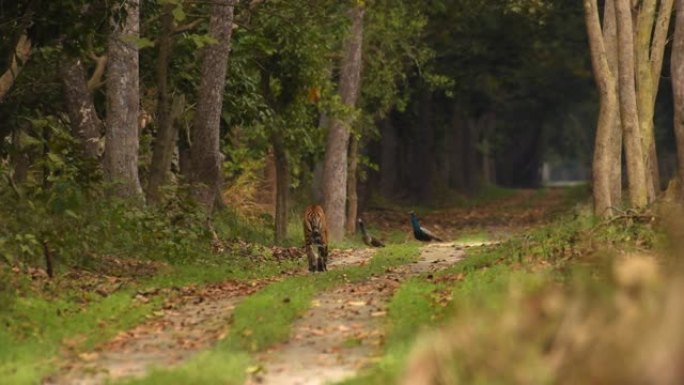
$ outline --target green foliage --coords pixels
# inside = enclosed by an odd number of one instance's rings
[[[127,385],[159,385],[173,383],[193,385],[240,385],[244,383],[246,376],[246,369],[250,361],[247,353],[235,352],[220,346],[210,350],[196,355],[178,369],[160,369],[154,370],[147,376],[142,379],[136,379],[120,382]]]
[[[363,110],[373,120],[384,116],[395,106],[399,111],[404,109],[409,95],[409,78],[417,73],[421,76],[428,75],[422,73],[423,66],[433,57],[434,53],[425,43],[424,34],[428,21],[423,8],[415,2],[400,0],[378,0],[371,3],[367,8],[364,21],[364,61],[362,91]]]
[[[544,296],[552,296],[563,286],[578,303],[592,297],[599,302],[611,301],[615,292],[610,255],[619,250],[624,253],[652,249],[661,243],[659,232],[651,226],[635,222],[620,223],[610,222],[596,222],[590,215],[578,214],[562,218],[550,225],[531,231],[525,236],[494,248],[469,249],[467,258],[457,264],[437,273],[432,277],[418,277],[403,283],[390,301],[386,324],[387,342],[382,360],[375,366],[353,379],[341,383],[348,385],[394,383],[404,376],[410,351],[418,351],[425,343],[433,345],[458,333],[457,346],[449,356],[447,367],[462,368],[479,373],[485,378],[496,377],[489,368],[492,362],[505,369],[507,375],[516,371],[498,354],[490,354],[494,350],[501,349],[515,356],[525,356],[524,372],[529,376],[540,375],[537,355],[549,346],[547,340],[512,334],[508,328],[515,317],[521,327],[527,327],[530,315]],[[539,336],[545,335],[547,339],[557,323],[542,318],[527,331]],[[517,338],[517,345],[510,346],[510,338]],[[435,326],[441,329],[437,337],[433,337]],[[478,349],[482,341],[486,341],[488,348]],[[558,297],[551,297],[546,301],[559,301]],[[454,324],[453,330],[443,326]],[[463,341],[470,341],[472,345],[463,345]],[[546,306],[555,306],[553,302],[548,302]],[[490,326],[481,328],[483,322]],[[471,357],[470,351],[478,351]],[[501,383],[517,383],[509,380]]]

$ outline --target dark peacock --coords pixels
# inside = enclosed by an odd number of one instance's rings
[[[359,228],[362,234],[363,240],[366,245],[373,247],[385,247],[384,243],[368,234],[363,221],[360,217],[358,221]]]
[[[413,231],[414,237],[418,240],[426,242],[435,240],[436,241],[442,242],[443,240],[433,233],[427,229],[420,226],[420,223],[414,211],[410,211],[410,218]]]

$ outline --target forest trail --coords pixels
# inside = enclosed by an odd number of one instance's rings
[[[293,325],[290,340],[256,355],[258,365],[251,367],[248,385],[308,385],[329,383],[346,378],[378,360],[384,340],[382,326],[388,300],[403,281],[415,275],[439,270],[457,263],[465,257],[466,248],[496,244],[498,240],[507,238],[524,228],[542,223],[562,205],[563,193],[553,190],[543,195],[533,191],[522,191],[515,195],[477,208],[455,208],[424,214],[425,222],[450,239],[456,239],[474,229],[487,234],[486,238],[494,241],[468,240],[428,244],[422,247],[419,259],[415,262],[389,269],[362,282],[342,284],[319,294],[312,302],[312,307]],[[147,321],[132,329],[118,334],[108,342],[89,352],[79,354],[64,352],[64,362],[57,373],[42,382],[46,385],[97,385],[134,377],[142,377],[153,368],[171,368],[181,364],[198,353],[209,348],[228,334],[233,310],[241,300],[280,278],[275,278],[243,282],[231,281],[218,284],[171,289],[177,291],[166,296],[172,299]],[[365,265],[374,255],[375,249],[336,249],[331,256],[330,269],[349,268]],[[410,231],[404,211],[395,210],[375,210],[367,213],[379,232],[403,229]],[[149,301],[160,292],[137,292],[136,301]]]
[[[122,332],[106,343],[89,352],[70,356],[59,373],[43,381],[43,385],[95,385],[130,377],[141,377],[154,367],[167,368],[180,364],[195,354],[211,346],[219,339],[225,337],[232,312],[236,304],[244,297],[255,292],[267,284],[269,280],[247,282],[227,282],[200,287],[194,286],[178,289],[179,293],[149,320],[130,330]],[[160,293],[155,291],[138,293],[136,299],[148,302],[150,297]]]
[[[386,314],[386,303],[402,281],[416,274],[434,271],[453,265],[465,256],[464,248],[453,243],[435,243],[423,247],[418,262],[390,269],[380,276],[373,277],[361,283],[347,284],[322,293],[313,301],[312,308],[295,324],[289,341],[258,356],[261,365],[248,381],[248,385],[314,385],[330,383],[352,376],[359,370],[373,363],[379,356],[384,338],[381,323]],[[360,257],[352,253],[348,259],[335,261],[332,266],[348,265],[350,259]],[[370,256],[371,249],[358,252]],[[367,261],[363,259],[357,263],[362,264]]]
[[[261,370],[249,380],[249,384],[316,384],[344,378],[354,373],[360,368],[373,362],[373,355],[378,353],[383,340],[379,322],[385,315],[385,303],[403,279],[413,274],[435,270],[455,263],[463,257],[463,250],[449,243],[424,246],[419,260],[415,263],[399,267],[361,283],[347,284],[321,294],[313,302],[311,310],[294,325],[290,341],[260,355]],[[166,368],[177,366],[226,336],[233,310],[240,300],[260,289],[273,280],[262,280],[249,282],[228,282],[200,287],[194,286],[178,289],[173,301],[164,305],[163,309],[155,313],[153,318],[130,330],[120,333],[106,343],[89,352],[78,354],[68,354],[59,372],[43,381],[43,385],[98,385],[128,378],[142,377],[155,367]],[[334,259],[330,263],[331,269],[364,265],[375,254],[373,249],[336,250]],[[146,302],[159,292],[139,292],[135,299]]]

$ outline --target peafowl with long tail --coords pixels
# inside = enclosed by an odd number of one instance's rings
[[[414,237],[418,240],[426,242],[433,241],[437,241],[442,242],[443,240],[433,233],[427,229],[421,226],[419,221],[414,211],[410,211],[410,219],[413,231]]]
[[[375,247],[385,247],[384,243],[376,238],[371,236],[367,231],[365,227],[365,225],[362,219],[358,217],[358,223],[360,231],[361,231],[364,243],[368,246]]]

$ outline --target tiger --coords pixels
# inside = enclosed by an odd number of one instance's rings
[[[309,267],[309,271],[314,272],[320,272],[327,271],[328,243],[328,231],[325,214],[323,208],[318,205],[311,205],[304,210],[303,223],[305,246]]]

